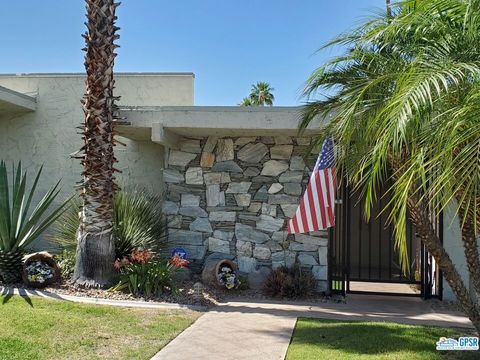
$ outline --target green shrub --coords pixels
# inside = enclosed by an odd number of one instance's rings
[[[40,201],[32,208],[32,199],[37,196],[36,189],[42,171],[42,167],[38,172],[29,190],[27,186],[27,173],[22,171],[21,163],[12,166],[11,182],[9,182],[6,163],[1,160],[0,165],[0,279],[6,283],[12,283],[21,280],[22,258],[26,248],[36,239],[57,219],[68,204],[68,200],[57,206],[52,206],[59,192],[59,182],[44,194]]]
[[[158,252],[160,243],[165,236],[165,227],[162,214],[161,203],[161,197],[152,194],[144,190],[136,189],[132,191],[121,190],[114,196],[114,229],[116,258],[121,258],[128,255],[135,249],[141,249],[148,250],[152,252]],[[55,223],[53,233],[48,237],[51,242],[65,249],[74,251],[76,247],[76,235],[80,222],[79,214],[81,209],[81,200],[77,197],[72,200],[72,205]]]
[[[165,292],[177,292],[173,276],[175,271],[188,263],[186,260],[181,260],[183,264],[178,264],[174,261],[168,260],[162,260],[154,258],[152,253],[146,250],[142,251],[134,250],[130,255],[117,260],[114,266],[119,272],[119,283],[111,290],[125,290],[134,295],[143,295],[147,297],[154,295],[159,295]]]
[[[54,256],[55,260],[56,260],[58,265],[60,268],[62,279],[63,279],[67,280],[71,278],[73,274],[75,266],[75,251],[63,250],[63,252]]]
[[[316,286],[316,282],[311,272],[303,269],[298,264],[294,264],[291,268],[284,267],[280,267],[272,271],[268,276],[263,286],[263,290],[264,294],[271,297],[288,298],[294,299],[307,297],[313,294]]]

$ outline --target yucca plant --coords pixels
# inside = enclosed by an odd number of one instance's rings
[[[40,235],[57,219],[68,204],[68,200],[48,212],[59,192],[59,181],[50,189],[31,212],[30,210],[42,169],[40,168],[30,189],[27,189],[27,173],[22,171],[21,161],[17,167],[12,166],[12,184],[9,183],[6,164],[1,160],[0,165],[0,279],[5,283],[17,282],[21,276],[22,259],[25,248],[33,242]]]
[[[155,253],[158,251],[160,243],[165,235],[165,228],[162,214],[161,201],[161,197],[152,194],[145,190],[135,189],[131,191],[122,190],[116,193],[114,197],[114,217],[113,232],[115,240],[115,256],[117,259],[129,255],[133,249],[137,249],[148,250]],[[53,231],[48,237],[49,241],[67,250],[75,251],[77,245],[76,236],[80,222],[79,215],[81,204],[79,199],[76,197],[71,200],[72,205],[58,220],[54,225]]]

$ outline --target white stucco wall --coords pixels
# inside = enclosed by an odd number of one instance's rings
[[[0,116],[0,158],[10,163],[20,161],[33,174],[43,163],[44,167],[44,175],[38,189],[38,194],[43,193],[58,180],[62,178],[62,190],[61,199],[74,192],[74,185],[80,178],[80,169],[79,160],[71,159],[70,154],[81,148],[81,139],[76,128],[83,120],[83,113],[80,101],[84,92],[84,76],[73,75],[46,75],[0,76],[0,86],[37,97],[36,111],[24,114],[4,114]],[[193,105],[193,74],[152,74],[148,75],[132,74],[119,74],[116,78],[116,94],[122,97],[118,105],[141,106],[164,105],[179,105],[186,106]],[[116,151],[119,162],[116,166],[123,172],[117,175],[122,186],[141,185],[159,193],[163,191],[162,186],[162,171],[164,163],[164,147],[149,141],[135,141],[124,138],[119,139],[128,146],[117,146]]]
[[[460,222],[459,218],[456,216],[455,205],[453,204],[444,211],[443,225],[443,244],[451,259],[454,263],[458,271],[462,277],[468,289],[472,289],[470,282],[468,270],[464,253],[464,250],[461,237]],[[456,301],[455,296],[445,279],[443,279],[443,300]]]

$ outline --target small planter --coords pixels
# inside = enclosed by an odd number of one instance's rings
[[[233,261],[226,259],[222,259],[224,260],[212,261],[206,264],[203,270],[202,275],[202,279],[203,283],[222,289],[228,289],[225,284],[221,279],[219,275],[222,273],[222,268],[228,268],[232,271],[230,272],[235,275],[236,281],[233,287],[237,287],[239,283],[238,278],[237,265]]]
[[[38,252],[25,256],[22,273],[22,279],[27,286],[39,288],[45,287],[53,284],[59,281],[61,277],[60,269],[52,255],[47,252]]]

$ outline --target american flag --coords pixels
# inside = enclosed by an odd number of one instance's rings
[[[293,218],[288,221],[288,232],[294,234],[322,230],[334,226],[335,218],[334,211],[334,207],[336,187],[336,173],[334,165],[334,142],[330,137],[325,140],[309,181],[307,188]]]

